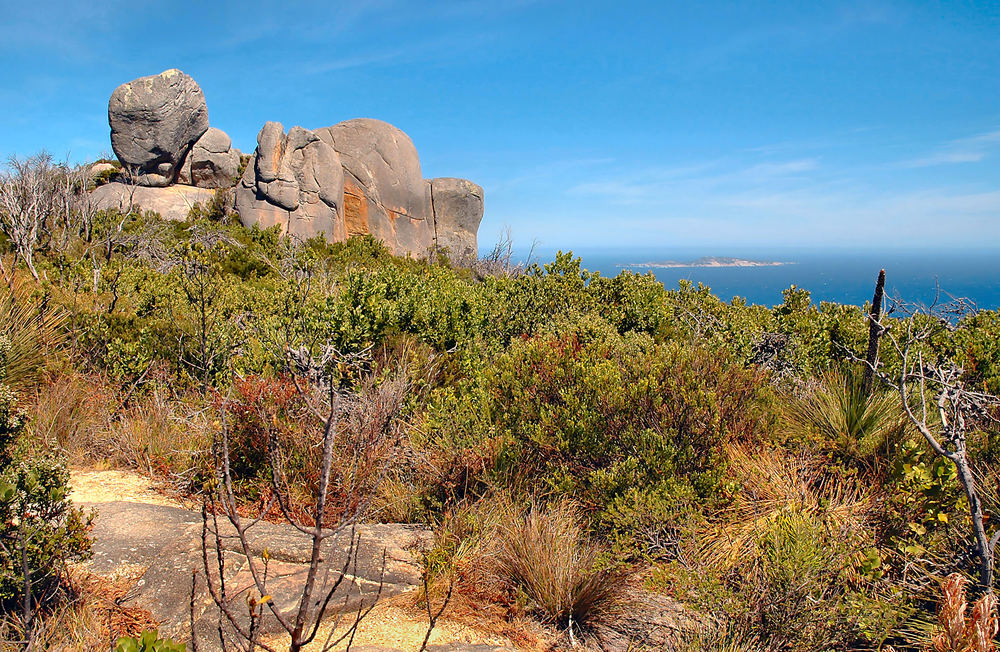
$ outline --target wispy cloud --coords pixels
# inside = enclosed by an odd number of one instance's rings
[[[898,172],[890,173],[886,168],[825,163],[820,157],[776,159],[765,156],[751,156],[744,149],[729,158],[676,167],[627,167],[625,160],[586,171],[589,177],[569,186],[561,195],[538,209],[552,222],[571,219],[586,232],[594,232],[595,242],[622,244],[667,240],[676,244],[723,243],[815,244],[835,242],[846,245],[883,241],[903,245],[926,241],[930,233],[939,244],[959,245],[997,237],[1000,226],[1000,190],[986,178],[958,183],[911,183]],[[992,132],[954,142],[957,146],[991,145],[996,137]],[[541,230],[541,236],[556,237]]]
[[[656,201],[667,195],[721,192],[757,187],[763,184],[780,186],[784,183],[800,178],[802,174],[819,169],[819,158],[803,158],[783,161],[767,161],[733,166],[731,161],[717,160],[676,167],[656,167],[614,175],[577,184],[567,190],[570,196],[601,196],[616,203],[629,204]]]
[[[400,59],[407,55],[412,56],[417,52],[414,47],[383,50],[356,55],[337,58],[325,61],[320,61],[300,67],[297,71],[303,74],[319,74],[385,63]]]
[[[964,138],[956,139],[944,144],[939,150],[928,155],[900,162],[898,166],[908,168],[918,168],[952,164],[975,163],[986,159],[994,149],[1000,147],[1000,129]]]

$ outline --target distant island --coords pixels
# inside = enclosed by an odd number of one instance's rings
[[[791,263],[775,261],[760,261],[728,257],[702,257],[692,261],[665,261],[622,264],[618,267],[678,268],[731,267],[762,267],[786,265]]]

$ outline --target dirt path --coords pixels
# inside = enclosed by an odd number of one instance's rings
[[[93,530],[94,556],[85,569],[107,578],[138,577],[129,598],[136,605],[150,610],[166,635],[185,641],[190,635],[192,569],[203,573],[201,536],[203,524],[200,512],[169,497],[141,474],[118,470],[73,470],[71,480],[72,498],[77,504],[98,511]],[[402,652],[419,649],[427,629],[426,618],[414,606],[413,593],[421,583],[420,569],[412,551],[428,538],[428,531],[417,525],[369,525],[358,528],[362,542],[357,561],[354,584],[344,594],[344,604],[356,605],[374,594],[374,587],[383,584],[378,604],[359,628],[351,648],[360,652]],[[268,586],[276,605],[297,604],[308,552],[307,541],[291,526],[261,523],[251,538],[251,558],[267,549],[274,581]],[[484,635],[471,628],[450,621],[443,617],[431,636],[429,650],[439,652],[464,650],[483,652],[514,650],[508,641]],[[204,586],[198,585],[195,614],[200,650],[218,649],[217,633],[218,612]],[[240,602],[253,586],[246,558],[233,540],[227,546],[227,583]],[[337,556],[346,554],[346,544],[334,538],[324,556],[332,567],[338,567]],[[282,636],[276,621],[266,624],[267,638],[281,650]]]

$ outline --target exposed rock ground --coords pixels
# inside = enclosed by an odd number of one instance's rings
[[[199,569],[194,612],[200,650],[217,649],[218,612],[203,585],[202,528],[201,512],[161,495],[140,475],[118,471],[83,471],[73,473],[73,501],[98,512],[94,527],[94,557],[87,570],[106,577],[139,576],[130,598],[134,603],[149,610],[161,623],[161,632],[185,641],[190,633],[192,569]],[[350,579],[334,596],[339,609],[356,610],[360,601],[370,604],[377,597],[376,606],[355,635],[353,650],[394,652],[418,649],[426,632],[427,622],[412,606],[413,600],[404,595],[421,584],[420,570],[414,552],[429,535],[420,525],[363,525],[358,528],[361,542],[356,566],[351,564]],[[286,525],[261,523],[250,538],[250,554],[257,559],[266,548],[270,556],[268,587],[276,604],[291,604],[300,591],[308,556],[308,542],[298,531]],[[462,650],[489,652],[513,649],[507,641],[491,639],[469,628],[442,618],[432,635],[428,649],[443,652]],[[235,611],[244,610],[253,583],[237,539],[224,536],[223,547],[227,550],[226,581]],[[324,554],[328,569],[342,568],[350,535],[334,538]],[[280,629],[272,617],[263,623],[265,638],[281,649]],[[323,637],[333,628],[332,622],[320,629]]]
[[[158,213],[165,219],[181,221],[186,220],[191,209],[196,204],[206,205],[214,199],[216,190],[182,185],[173,185],[166,187],[131,186],[118,182],[111,182],[98,187],[90,195],[91,204],[98,210],[116,209],[125,212],[132,206]]]

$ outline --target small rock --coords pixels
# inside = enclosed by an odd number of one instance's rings
[[[457,261],[475,260],[478,254],[477,232],[484,213],[483,188],[468,180],[455,178],[437,178],[429,181],[434,222],[436,243],[438,247],[446,248],[450,256]]]
[[[231,148],[231,139],[224,131],[210,127],[194,145],[182,164],[178,176],[178,182],[202,188],[229,188],[236,184],[240,161],[240,151]]]

